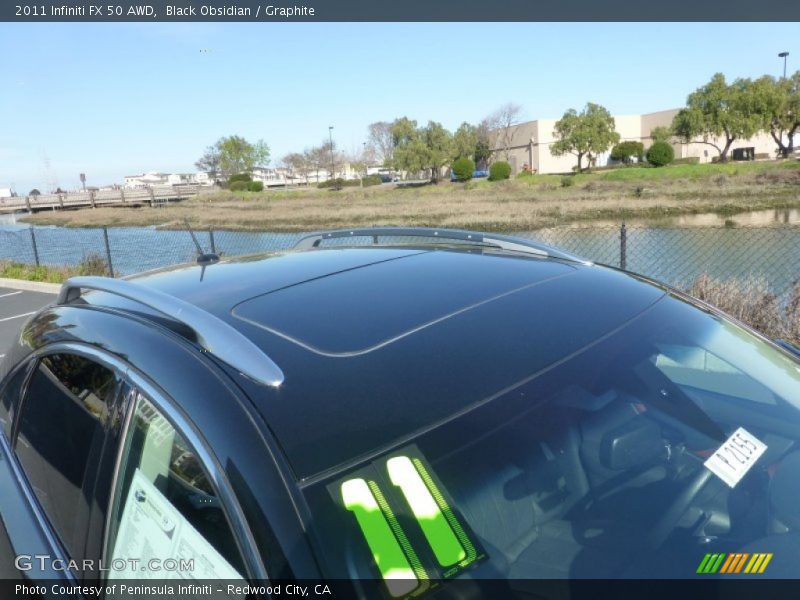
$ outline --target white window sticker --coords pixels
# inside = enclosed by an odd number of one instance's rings
[[[767,449],[766,445],[744,429],[740,427],[705,461],[705,466],[733,489]]]

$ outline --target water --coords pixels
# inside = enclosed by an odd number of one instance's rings
[[[800,209],[759,211],[727,217],[708,214],[682,216],[656,222],[629,221],[627,225],[626,268],[681,287],[687,287],[702,273],[721,279],[755,277],[763,278],[778,296],[784,294],[800,276]],[[152,228],[117,227],[108,229],[108,240],[115,274],[124,275],[193,260],[196,255],[196,246],[187,231],[163,231]],[[621,257],[619,222],[607,221],[578,224],[517,234],[557,246],[599,263],[619,266]],[[103,229],[72,229],[52,227],[34,227],[39,262],[46,265],[74,265],[92,254],[107,257]],[[223,255],[232,256],[291,248],[302,234],[253,232],[214,231],[214,249]],[[0,219],[0,258],[30,263],[35,262],[29,225],[17,222],[13,215],[2,215]],[[212,242],[208,230],[195,233],[203,252],[211,250]]]

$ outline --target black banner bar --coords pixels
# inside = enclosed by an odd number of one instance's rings
[[[4,0],[0,5],[0,21],[19,22],[321,22],[550,22],[625,22],[648,21],[695,22],[759,21],[770,22],[800,21],[800,0],[673,0],[666,2],[623,0],[311,0],[232,0],[98,0],[77,2],[73,0]]]

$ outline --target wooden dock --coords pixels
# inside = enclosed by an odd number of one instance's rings
[[[200,185],[165,185],[142,188],[123,188],[54,194],[45,194],[21,197],[4,198],[0,199],[0,213],[24,211],[33,212],[44,210],[55,210],[104,206],[111,206],[148,205],[152,207],[189,198],[198,194]]]

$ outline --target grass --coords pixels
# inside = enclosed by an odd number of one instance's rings
[[[466,228],[494,231],[525,231],[573,222],[615,219],[656,219],[681,215],[712,212],[727,215],[756,210],[800,207],[800,161],[772,161],[768,162],[671,166],[662,168],[629,167],[568,176],[573,185],[562,186],[562,175],[539,175],[498,182],[482,180],[459,184],[446,183],[412,188],[396,188],[392,186],[357,187],[334,191],[314,188],[256,193],[218,192],[204,194],[181,203],[159,208],[103,208],[39,213],[23,219],[29,222],[77,227],[114,226],[155,226],[177,229],[184,227],[184,218],[197,228],[288,232],[375,225],[428,226]]]
[[[107,266],[105,260],[98,255],[90,254],[77,265],[71,266],[38,266],[11,261],[0,261],[0,277],[32,281],[52,283],[61,283],[70,277],[80,275],[107,275]]]

